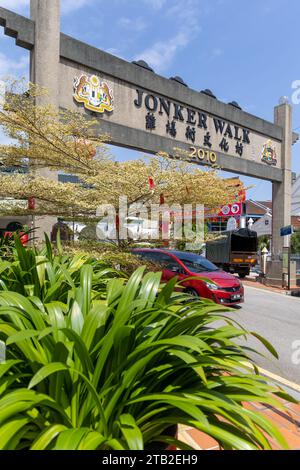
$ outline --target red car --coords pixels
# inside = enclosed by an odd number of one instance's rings
[[[206,278],[206,280],[189,279],[182,283],[186,291],[195,296],[210,299],[219,304],[232,305],[240,303],[244,301],[244,289],[242,283],[234,276],[221,270],[216,266],[205,258],[197,254],[178,251],[157,249],[135,249],[132,253],[144,259],[161,265],[163,274],[162,280],[167,281],[176,275],[180,281],[190,277],[200,276]]]

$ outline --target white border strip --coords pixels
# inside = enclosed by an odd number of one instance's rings
[[[290,381],[267,370],[257,366],[258,371],[263,375],[287,387],[298,392],[300,392],[300,385],[296,383]],[[253,366],[252,364],[248,362],[244,362],[243,365],[247,367],[252,370],[253,370]]]
[[[298,392],[300,392],[300,385],[299,385],[273,373],[262,368],[258,367],[258,369],[262,374],[283,385],[284,385],[289,388]]]

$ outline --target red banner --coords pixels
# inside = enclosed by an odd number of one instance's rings
[[[28,200],[28,210],[35,210],[35,199],[34,197],[30,197]]]

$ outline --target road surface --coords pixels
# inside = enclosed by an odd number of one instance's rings
[[[258,341],[254,337],[247,341],[247,345],[254,347],[268,356],[265,358],[255,355],[255,361],[257,365],[296,384],[300,385],[300,298],[292,297],[286,295],[252,287],[245,286],[245,302],[241,308],[235,309],[233,314],[229,314],[234,318],[244,327],[248,330],[256,332],[265,337],[275,348],[279,355],[279,361],[272,357]]]

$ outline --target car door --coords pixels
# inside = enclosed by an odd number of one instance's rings
[[[177,275],[179,281],[180,280],[181,280],[188,276],[187,275],[183,267],[173,258],[167,254],[162,254],[162,256],[160,259],[160,263],[163,267],[163,271],[162,280],[166,282],[170,279]]]
[[[162,271],[162,281],[166,282],[175,276],[177,276],[179,280],[181,280],[188,276],[183,267],[173,258],[166,253],[155,251],[142,251],[137,253],[141,258],[146,259],[160,266]]]

